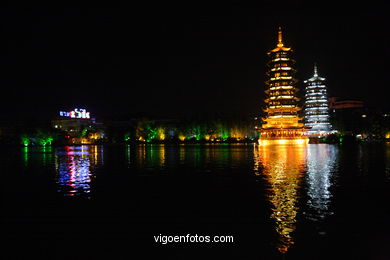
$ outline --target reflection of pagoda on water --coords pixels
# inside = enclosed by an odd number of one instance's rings
[[[324,220],[329,215],[333,214],[330,208],[332,195],[330,189],[333,184],[332,179],[335,172],[334,166],[335,167],[337,159],[338,147],[332,146],[319,146],[316,145],[307,147],[307,173],[305,177],[308,186],[307,193],[308,197],[307,205],[309,209],[306,213],[306,217],[314,221]]]
[[[278,145],[269,150],[270,146],[260,146],[254,150],[255,154],[255,171],[257,172],[262,169],[259,173],[267,182],[266,197],[270,203],[272,212],[271,217],[275,224],[275,230],[278,235],[278,241],[276,246],[279,252],[286,254],[290,247],[295,243],[293,233],[296,228],[297,217],[299,209],[298,202],[299,196],[299,192],[302,186],[303,174],[305,168],[307,147],[306,145]]]
[[[267,114],[262,120],[266,122],[261,126],[259,144],[276,143],[308,143],[307,130],[301,121],[303,119],[297,115],[301,109],[298,104],[299,99],[297,96],[296,79],[294,78],[295,70],[293,66],[295,62],[291,59],[292,49],[285,47],[282,38],[282,32],[279,27],[278,38],[278,42],[277,47],[270,51],[268,54],[270,58],[268,75],[270,79],[265,83],[267,84],[266,95],[266,107],[263,111]]]

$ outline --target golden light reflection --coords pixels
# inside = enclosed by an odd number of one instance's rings
[[[165,167],[166,161],[166,157],[165,152],[166,154],[166,148],[164,144],[160,145],[158,152],[159,152],[158,154],[159,160],[158,160],[160,168],[161,167]]]
[[[164,144],[141,144],[136,147],[137,152],[136,161],[136,162],[140,167],[153,168],[164,168],[166,163],[166,148]],[[127,151],[130,152],[130,150]]]
[[[137,163],[140,165],[144,165],[146,160],[146,146],[145,144],[141,144],[137,146]]]
[[[98,150],[98,146],[96,145],[93,145],[89,146],[91,158],[94,161],[91,163],[95,165],[98,164],[98,159],[99,161],[98,154],[99,154]]]
[[[259,145],[279,145],[294,144],[301,145],[308,144],[309,140],[310,139],[306,138],[304,139],[273,139],[275,140],[269,139],[259,139],[258,141]]]
[[[386,146],[386,167],[385,172],[387,181],[389,181],[390,183],[390,143],[387,143]]]
[[[255,171],[257,175],[261,176],[269,183],[266,191],[268,200],[271,204],[272,208],[271,218],[275,221],[275,228],[279,238],[277,249],[284,255],[294,243],[294,239],[291,233],[295,230],[296,219],[299,208],[297,204],[298,200],[298,194],[301,184],[305,167],[307,147],[306,145],[276,145],[262,146],[260,145],[255,147],[254,151],[255,155]]]

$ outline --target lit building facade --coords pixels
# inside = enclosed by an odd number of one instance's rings
[[[311,129],[308,132],[309,136],[323,136],[329,134],[331,130],[331,125],[329,121],[329,108],[328,104],[327,91],[325,83],[325,78],[319,77],[318,72],[317,66],[315,64],[314,69],[314,76],[304,81],[305,85],[305,107],[304,111],[305,117],[305,125]]]
[[[95,118],[91,117],[89,112],[84,109],[77,109],[77,108],[69,112],[60,111],[59,116],[51,121],[52,128],[65,132],[68,143],[75,144],[95,144],[103,141],[105,137],[104,128],[103,124],[96,122]]]
[[[295,62],[291,57],[293,52],[291,48],[285,47],[283,42],[281,29],[279,27],[278,38],[278,42],[276,48],[267,53],[270,58],[268,65],[268,80],[266,83],[267,86],[265,91],[266,95],[265,101],[266,105],[264,111],[266,115],[262,119],[264,122],[260,130],[259,144],[267,144],[278,143],[282,144],[289,143],[308,143],[307,129],[301,121],[304,119],[297,114],[301,109],[298,103],[299,99],[297,95],[296,79],[294,78],[295,72],[294,66]]]

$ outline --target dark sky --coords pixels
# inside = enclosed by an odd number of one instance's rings
[[[192,2],[187,4],[129,6],[116,9],[0,9],[1,46],[0,50],[1,118],[48,117],[60,109],[67,110],[76,107],[85,107],[98,117],[129,115],[136,116],[176,117],[191,116],[245,116],[258,114],[263,95],[267,57],[266,52],[275,46],[278,26],[282,26],[286,45],[294,48],[300,83],[312,75],[313,63],[317,62],[320,75],[326,78],[330,95],[348,98],[360,98],[371,104],[386,105],[388,97],[384,94],[388,87],[390,35],[388,16],[385,12],[388,6],[358,6],[353,9],[347,8],[312,6],[301,3],[293,6],[278,6],[273,0],[253,6],[226,3],[218,6],[203,5]]]

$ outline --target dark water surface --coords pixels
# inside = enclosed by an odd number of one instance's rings
[[[347,146],[329,145],[286,146],[221,145],[150,145],[128,146],[81,146],[34,148],[2,148],[0,158],[1,192],[2,254],[1,259],[30,259],[37,256],[52,259],[297,259],[390,259],[390,201],[390,145],[383,144]],[[154,243],[154,236],[165,235],[234,235],[234,243]]]

